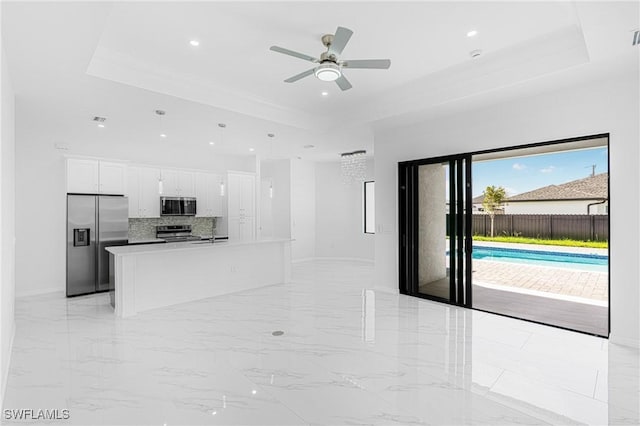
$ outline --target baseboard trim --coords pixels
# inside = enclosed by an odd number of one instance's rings
[[[2,379],[0,397],[0,404],[4,405],[4,398],[6,394],[6,388],[11,365],[12,353],[16,329],[15,318],[14,318],[12,323],[11,334],[8,351],[8,357],[6,365],[6,371],[2,371]]]
[[[38,290],[34,290],[25,292],[16,293],[16,298],[27,297],[45,294],[59,292],[64,292],[64,289],[62,289],[55,287],[57,288],[47,288]]]
[[[609,338],[609,342],[612,343],[623,346],[632,347],[630,348],[640,349],[640,340],[627,338],[620,338],[616,335],[612,333],[610,333]]]

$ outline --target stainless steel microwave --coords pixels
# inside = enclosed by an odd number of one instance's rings
[[[196,216],[196,198],[186,197],[160,197],[160,211],[161,216]]]

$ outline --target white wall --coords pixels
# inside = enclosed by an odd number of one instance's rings
[[[583,215],[588,214],[587,209],[589,204],[600,201],[598,200],[569,200],[565,201],[530,201],[508,202],[505,205],[505,214],[574,214]],[[605,204],[593,205],[588,209],[590,214],[606,214]]]
[[[365,234],[363,222],[363,182],[357,182],[346,185],[342,182],[340,162],[321,162],[316,164],[316,258],[345,258],[369,260],[374,261],[375,241],[374,234]],[[367,180],[374,180],[374,166],[373,161],[367,160]],[[376,198],[377,196],[377,182],[376,184]]]
[[[293,240],[291,248],[293,261],[300,261],[314,258],[316,254],[316,193],[315,162],[298,159],[292,159],[291,164],[291,236]]]
[[[261,238],[291,238],[291,164],[289,159],[279,160],[263,161],[260,166],[261,180],[258,187],[260,191],[259,199],[261,206],[260,212],[261,218]],[[273,184],[273,198],[270,197],[269,188]]]
[[[610,278],[611,304],[611,341],[640,347],[639,240],[639,175],[638,171],[639,151],[639,71],[637,67],[618,78],[565,88],[556,91],[403,127],[378,132],[375,136],[376,208],[377,233],[375,247],[376,283],[378,288],[398,292],[397,163],[401,161],[439,156],[610,132],[610,165],[611,273]]]
[[[0,203],[1,207],[0,212],[0,402],[3,401],[6,382],[8,375],[13,337],[15,330],[14,310],[15,300],[15,142],[15,115],[14,96],[6,59],[4,49],[0,47],[1,53],[1,67],[0,76],[1,80],[0,93],[1,97],[0,114]]]

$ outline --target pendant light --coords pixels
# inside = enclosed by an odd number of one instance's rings
[[[273,139],[276,135],[273,133],[268,133],[267,136],[271,139],[270,142],[270,156],[273,161]],[[273,178],[270,179],[269,196],[272,200],[273,198],[273,192],[274,194],[273,185]]]
[[[226,127],[226,123],[218,123],[218,126],[220,130],[220,146],[224,146],[223,143],[223,131]],[[223,197],[225,196],[225,189],[224,178],[225,177],[221,176],[220,187],[220,196]]]
[[[153,112],[158,116],[159,124],[159,134],[161,138],[166,138],[166,135],[163,130],[163,125],[162,118],[166,113],[166,111],[159,109],[157,109]],[[163,183],[162,174],[160,174],[160,176],[158,180],[158,191],[159,195],[163,195]]]

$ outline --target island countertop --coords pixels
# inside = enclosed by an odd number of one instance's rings
[[[265,244],[273,243],[288,242],[293,241],[290,239],[283,239],[264,239],[258,240],[230,242],[226,240],[216,241],[214,244],[207,240],[178,242],[158,244],[141,244],[122,246],[114,246],[105,248],[107,251],[115,255],[130,255],[150,253],[191,250],[196,250],[231,247]]]

